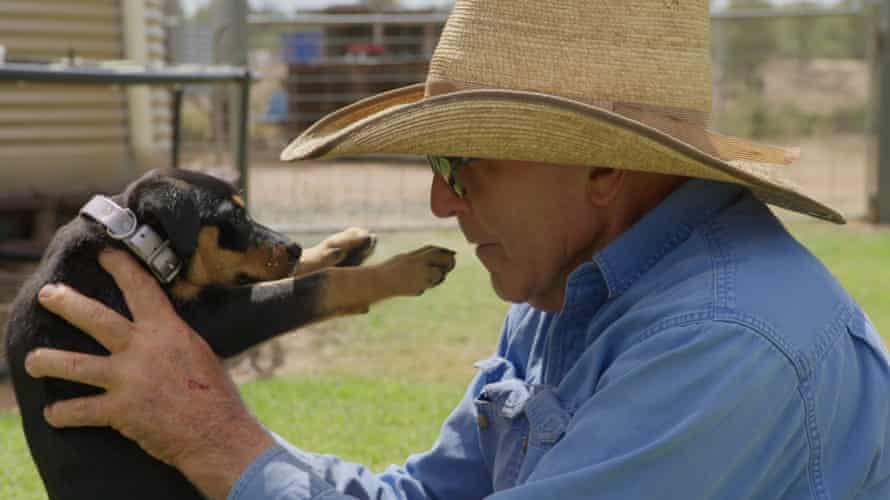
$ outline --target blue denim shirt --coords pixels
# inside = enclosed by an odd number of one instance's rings
[[[567,284],[565,309],[558,313],[541,312],[525,304],[514,305],[507,316],[496,355],[477,364],[479,371],[458,407],[449,415],[432,450],[409,458],[406,464],[378,474],[335,457],[308,453],[283,442],[264,453],[244,472],[228,497],[233,500],[286,499],[460,499],[525,500],[554,499],[890,499],[890,357],[868,318],[817,259],[793,239],[765,206],[742,187],[695,179],[688,182],[592,260],[575,270]]]

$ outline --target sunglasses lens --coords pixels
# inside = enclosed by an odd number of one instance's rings
[[[465,194],[465,189],[457,178],[456,173],[458,167],[462,165],[460,158],[454,158],[434,156],[427,156],[428,160],[433,170],[441,176],[458,197],[463,198]]]

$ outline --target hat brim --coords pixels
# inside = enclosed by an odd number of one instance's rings
[[[280,155],[284,161],[378,154],[445,155],[510,160],[538,161],[557,164],[601,166],[717,180],[745,185],[764,202],[839,224],[846,222],[840,213],[803,193],[793,184],[781,177],[780,166],[741,160],[725,161],[656,129],[608,110],[566,98],[531,92],[491,89],[465,90],[424,98],[424,84],[417,84],[364,99],[322,118],[293,141]]]

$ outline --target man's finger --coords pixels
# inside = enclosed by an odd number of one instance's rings
[[[103,304],[91,298],[85,296],[65,285],[46,285],[40,292],[38,297],[42,306],[51,312],[61,317],[76,327],[94,338],[111,352],[118,352],[128,346],[132,333],[132,324],[129,320]]]
[[[122,290],[126,302],[135,320],[155,317],[166,310],[172,312],[172,307],[164,292],[155,278],[136,261],[133,257],[122,251],[107,249],[100,253],[98,260],[102,268],[106,270],[113,278],[118,287]]]
[[[108,389],[111,381],[110,364],[107,357],[53,349],[41,348],[30,353],[26,358],[25,367],[29,375],[36,378],[49,377],[63,379]]]
[[[77,398],[57,402],[44,409],[44,417],[48,423],[54,427],[99,427],[110,426],[109,403],[109,396],[104,395]]]

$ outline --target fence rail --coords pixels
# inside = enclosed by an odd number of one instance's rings
[[[720,132],[788,146],[802,146],[802,161],[788,169],[788,176],[809,193],[835,207],[852,219],[867,215],[874,178],[875,87],[873,81],[874,22],[869,2],[854,7],[810,9],[801,8],[718,11],[712,13],[714,86],[712,127]],[[250,18],[253,32],[319,29],[317,60],[307,63],[277,61],[286,75],[277,85],[287,89],[291,128],[285,135],[292,136],[329,112],[368,95],[424,80],[425,63],[434,44],[421,42],[432,33],[437,36],[447,16],[446,12],[420,15],[305,15],[290,19]],[[272,176],[289,188],[285,191],[266,190],[267,199],[257,194],[256,207],[270,216],[275,224],[292,232],[325,231],[360,223],[384,229],[407,230],[441,226],[441,221],[425,217],[429,172],[419,163],[368,161],[373,167],[364,172],[354,161],[330,162],[324,171],[316,164],[305,166],[298,164]],[[377,43],[388,39],[414,42],[417,68],[377,65],[391,55],[362,55],[362,61],[343,62],[344,50],[352,44]],[[287,207],[263,208],[263,199],[276,200],[292,197],[301,221],[287,220]],[[257,178],[277,169],[273,164],[255,169]]]

